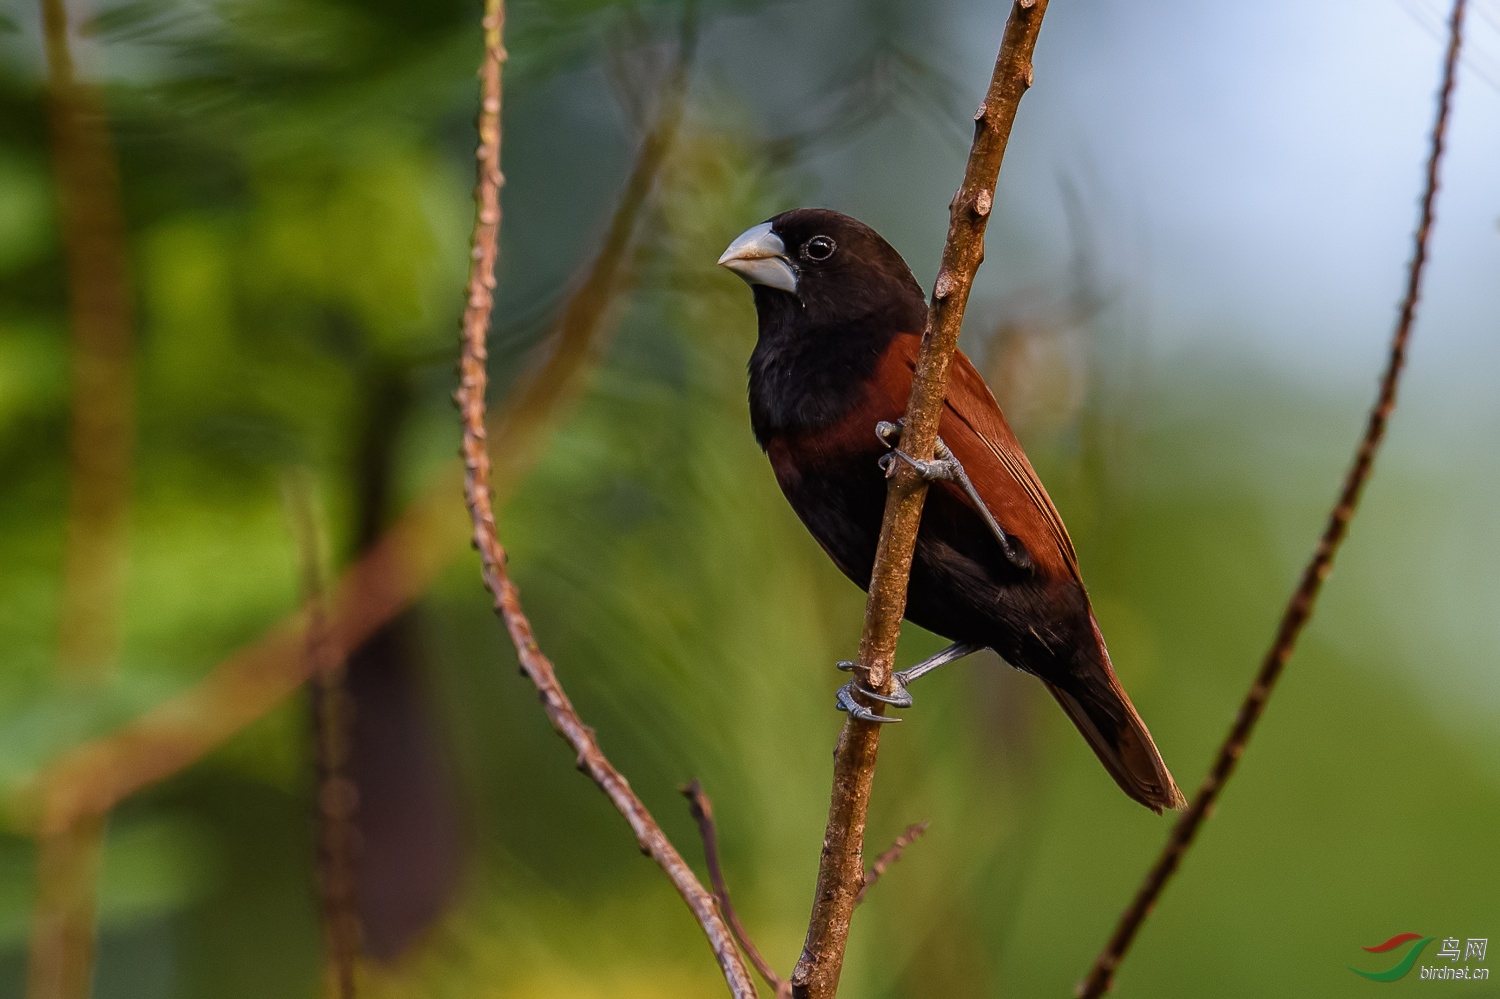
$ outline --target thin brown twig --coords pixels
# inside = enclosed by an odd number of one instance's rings
[[[782,978],[759,951],[740,919],[732,903],[720,861],[712,802],[695,779],[679,790],[688,800],[690,813],[698,826],[711,883],[722,913],[740,946],[756,970],[780,999],[791,997],[791,982]]]
[[[975,134],[963,181],[950,206],[950,225],[932,298],[903,428],[903,447],[918,458],[932,457],[948,372],[972,283],[983,256],[983,237],[992,208],[996,181],[1019,102],[1033,80],[1032,55],[1048,0],[1016,0],[1012,7],[987,93],[976,115]],[[831,803],[811,917],[804,947],[792,977],[794,995],[811,999],[831,999],[837,991],[855,900],[864,881],[863,836],[879,741],[879,724],[851,719],[844,725],[836,748]],[[904,464],[894,464],[871,581],[859,656],[861,678],[869,688],[888,692],[926,484]]]
[[[523,672],[536,686],[549,721],[576,753],[577,767],[594,781],[631,826],[641,850],[662,868],[704,931],[720,965],[732,995],[740,999],[755,999],[755,989],[712,894],[706,891],[622,775],[609,762],[563,690],[550,660],[542,653],[505,567],[506,554],[498,539],[490,494],[485,412],[487,336],[492,311],[500,211],[500,130],[503,6],[500,0],[485,0],[485,54],[481,75],[479,171],[471,270],[467,289],[457,401],[462,412],[466,499],[481,560],[483,578],[516,649]]]
[[[134,793],[185,768],[284,700],[308,677],[302,652],[305,617],[301,612],[278,623],[256,641],[234,652],[191,688],[112,733],[73,749],[26,783],[4,803],[11,826],[56,831],[82,817],[103,814]],[[601,246],[575,288],[521,386],[489,421],[492,440],[504,443],[505,464],[495,470],[491,495],[497,500],[519,480],[559,416],[573,400],[614,327],[615,301],[628,289],[631,254],[666,159],[679,131],[693,49],[682,46],[660,102],[659,118],[642,143]],[[439,474],[393,525],[339,579],[330,596],[327,629],[335,657],[343,659],[424,593],[458,552],[460,540],[470,536],[469,522],[452,508],[451,497],[461,486],[461,466],[456,462]]]
[[[355,821],[359,791],[346,770],[350,753],[353,704],[346,686],[346,657],[339,655],[328,633],[320,523],[306,472],[290,475],[284,492],[301,559],[302,588],[307,622],[304,653],[311,678],[310,689],[316,783],[314,812],[316,829],[317,885],[325,944],[328,994],[335,999],[355,999],[356,969],[362,931],[357,905],[355,863],[357,836]]]
[[[926,832],[930,821],[924,820],[908,826],[885,851],[881,853],[865,874],[863,883],[857,893],[855,901],[857,905],[863,902],[869,889],[875,885],[890,866],[900,860],[906,849]]]
[[[1110,990],[1116,970],[1196,836],[1235,769],[1304,628],[1312,616],[1318,596],[1352,520],[1396,404],[1399,383],[1416,314],[1433,222],[1440,166],[1455,85],[1466,0],[1455,0],[1425,175],[1425,185],[1403,299],[1378,393],[1368,417],[1366,427],[1320,540],[1284,610],[1274,640],[1223,744],[1188,810],[1177,821],[1166,845],[1076,994],[1081,999],[1098,999]]]

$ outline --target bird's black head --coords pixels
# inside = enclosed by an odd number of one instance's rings
[[[921,333],[927,316],[922,290],[899,253],[875,231],[852,217],[830,210],[810,208],[788,211],[746,231],[728,247],[718,262],[751,284],[759,319],[759,341],[750,361],[752,421],[761,444],[776,433],[825,425],[837,419],[854,404],[891,339],[899,333]]]
[[[752,285],[763,331],[767,317],[791,322],[807,334],[818,328],[870,322],[894,323],[899,330],[920,331],[926,314],[922,291],[900,254],[872,228],[851,217],[829,209],[806,208],[782,213],[740,235],[718,261]]]

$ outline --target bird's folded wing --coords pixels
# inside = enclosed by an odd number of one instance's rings
[[[1009,427],[989,387],[963,352],[957,351],[950,366],[945,409],[940,420],[940,435],[962,465],[1001,528],[1021,538],[1033,557],[1054,565],[1077,578],[1079,574],[1076,553],[1061,517]],[[908,368],[914,371],[920,338],[903,335],[893,347]]]
[[[1011,506],[1010,516],[1021,515],[1016,529],[1034,553],[1039,539],[1035,535],[1039,526],[1072,575],[1078,575],[1076,552],[1060,515],[1006,421],[987,384],[968,358],[959,350],[951,363],[940,434],[968,473],[980,495],[1003,526],[1007,526],[996,505]],[[1016,502],[1006,504],[1003,498],[1017,496],[1016,484],[1029,502],[1029,510],[1016,510]]]

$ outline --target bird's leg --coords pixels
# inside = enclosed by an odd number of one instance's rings
[[[914,666],[893,674],[894,693],[887,695],[868,689],[854,680],[839,689],[835,705],[855,718],[878,723],[895,722],[902,719],[888,716],[877,715],[856,698],[855,694],[901,708],[912,706],[913,700],[907,688],[912,681],[940,667],[981,650],[983,646],[973,643],[957,642]],[[858,665],[851,661],[840,661],[836,667],[843,671],[853,671]]]
[[[880,458],[880,466],[889,476],[892,460],[897,457],[906,462],[927,482],[946,481],[955,483],[962,489],[997,540],[1006,559],[1018,569],[1027,570],[1031,568],[1031,561],[1023,548],[1002,529],[972,483],[962,465],[939,436],[937,440],[933,460],[916,459],[897,447],[902,429],[901,424],[882,421],[876,427],[877,437],[891,448],[891,453]]]

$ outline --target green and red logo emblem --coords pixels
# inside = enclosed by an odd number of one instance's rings
[[[1418,933],[1403,933],[1392,937],[1384,942],[1375,946],[1362,948],[1365,952],[1382,954],[1396,951],[1408,944],[1416,941],[1406,952],[1396,964],[1383,971],[1365,971],[1346,964],[1350,970],[1361,976],[1374,981],[1387,982],[1398,980],[1408,974],[1418,959],[1422,951],[1434,938],[1429,936],[1425,937]]]
[[[1487,958],[1488,938],[1471,937],[1464,939],[1452,936],[1442,938],[1434,959],[1447,965],[1422,966],[1418,977],[1422,980],[1449,981],[1489,981],[1489,969],[1482,966]],[[1427,945],[1439,938],[1416,933],[1402,933],[1394,936],[1380,944],[1363,948],[1367,953],[1400,955],[1395,964],[1383,970],[1369,971],[1346,965],[1353,972],[1367,979],[1378,982],[1392,982],[1407,976],[1413,969]]]

